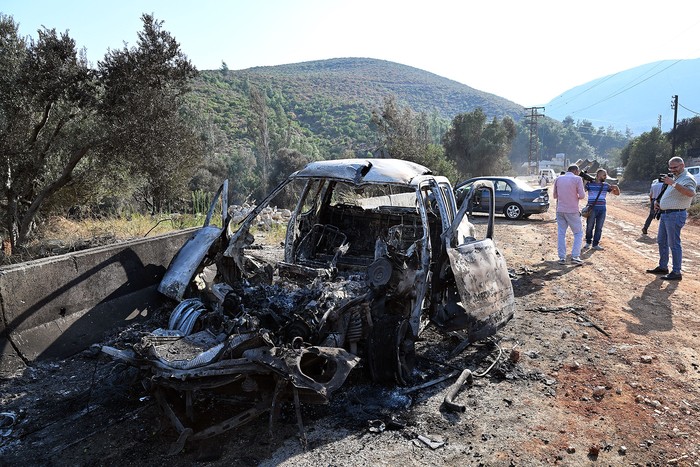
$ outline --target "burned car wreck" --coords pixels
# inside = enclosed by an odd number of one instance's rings
[[[207,438],[242,424],[269,411],[271,425],[285,400],[294,402],[301,427],[300,402],[325,403],[356,366],[378,382],[407,386],[414,370],[415,343],[423,328],[431,324],[443,331],[458,330],[472,343],[494,335],[513,316],[514,296],[505,260],[493,242],[493,210],[479,239],[466,213],[468,202],[458,211],[450,181],[417,164],[395,159],[350,159],[313,162],[291,175],[239,222],[228,213],[228,181],[222,185],[202,227],[196,232],[173,259],[158,289],[175,303],[167,327],[155,329],[129,348],[102,347],[102,352],[140,368],[144,383],[153,393],[180,435],[172,450],[176,453],[187,441]],[[290,212],[279,257],[269,258],[253,244],[261,213],[272,207],[288,207]],[[234,395],[242,405],[241,412],[194,432],[195,405],[203,393]],[[221,228],[212,223],[217,208],[222,213]],[[484,181],[483,188],[493,194],[493,185]]]

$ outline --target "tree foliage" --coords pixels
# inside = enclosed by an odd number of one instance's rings
[[[181,113],[184,97],[190,90],[190,83],[197,71],[180,49],[174,37],[162,28],[162,22],[156,21],[151,15],[143,15],[144,28],[138,35],[138,41],[135,47],[109,51],[99,66],[104,93],[99,106],[100,113],[110,130],[107,148],[108,155],[124,158],[134,175],[143,180],[137,193],[144,202],[149,205],[152,213],[161,212],[164,202],[184,195],[187,183],[202,157],[203,147],[191,124]]]
[[[255,144],[255,148],[257,152],[257,165],[260,175],[260,194],[263,195],[268,192],[270,163],[271,159],[271,146],[269,124],[269,108],[267,102],[266,96],[258,87],[251,87],[249,96],[250,100],[250,109],[249,130]]]
[[[667,162],[670,157],[670,145],[666,138],[659,128],[653,128],[651,131],[643,133],[632,141],[622,152],[622,158],[626,163],[624,175],[627,180],[650,180],[656,177],[660,173],[666,173]]]
[[[275,158],[280,156],[285,157],[291,151],[304,154],[310,160],[320,159],[320,152],[315,143],[300,126],[294,113],[287,110],[289,104],[281,93],[269,89],[265,91],[254,85],[249,85],[249,109],[247,122],[248,134],[253,142],[252,148],[255,153],[258,185],[254,189],[253,194],[258,200],[263,197],[281,180],[277,180],[278,174],[274,173],[274,167],[279,165]]]
[[[177,42],[149,14],[142,17],[144,27],[136,47],[109,52],[96,70],[90,69],[86,59],[78,53],[75,42],[65,33],[59,34],[53,29],[39,29],[37,40],[20,37],[12,17],[0,15],[0,169],[2,173],[4,223],[13,248],[26,242],[36,217],[49,200],[66,187],[98,183],[109,175],[115,180],[126,180],[135,173],[142,177],[141,189],[155,210],[183,184],[184,173],[198,162],[201,152],[198,139],[180,112],[183,97],[188,91],[187,84],[197,72],[179,49]]]
[[[676,154],[684,154],[686,149],[700,148],[700,116],[696,116],[688,119],[683,119],[677,123],[675,129],[668,133],[668,137],[669,141],[675,141]]]
[[[510,117],[506,117],[499,121],[494,117],[489,123],[485,114],[480,108],[471,112],[459,114],[452,121],[451,125],[443,139],[443,144],[448,159],[454,161],[462,177],[467,178],[482,175],[503,174],[513,172],[508,157],[512,143],[516,135],[516,127],[514,122]]]
[[[454,181],[457,175],[454,164],[446,158],[444,152],[441,147],[433,143],[433,139],[431,135],[431,121],[425,113],[416,113],[407,106],[403,107],[396,102],[395,96],[389,96],[385,99],[383,108],[379,111],[372,112],[372,122],[376,129],[379,137],[378,146],[378,152],[389,157],[411,161],[428,167],[436,173],[446,176]]]
[[[284,148],[278,151],[273,160],[270,175],[270,184],[272,189],[281,183],[292,173],[302,168],[311,161],[310,157],[296,150]],[[280,193],[276,199],[280,207],[293,208],[293,202],[296,198],[291,193]]]
[[[4,222],[13,248],[25,241],[32,227],[34,219],[43,203],[72,180],[77,166],[97,143],[94,133],[95,97],[95,75],[76,51],[75,42],[66,34],[57,34],[55,30],[41,29],[37,42],[18,36],[18,28],[10,16],[0,16],[0,76],[0,168],[4,198]]]
[[[243,147],[239,147],[228,154],[228,175],[232,182],[230,185],[232,190],[231,202],[241,203],[245,201],[251,201],[260,200],[268,193],[263,193],[259,190],[260,184],[260,177],[256,167],[256,158],[253,152],[247,148]]]

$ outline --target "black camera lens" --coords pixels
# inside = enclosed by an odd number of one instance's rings
[[[591,182],[595,180],[596,179],[585,171],[581,171],[579,175],[585,182]]]

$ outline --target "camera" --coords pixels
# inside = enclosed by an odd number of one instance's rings
[[[585,171],[581,171],[579,174],[580,177],[586,182],[591,182],[595,180],[595,177],[592,176]]]
[[[669,174],[660,174],[658,180],[661,183],[663,183],[664,178],[667,177],[673,178],[673,174],[671,173],[667,173]]]

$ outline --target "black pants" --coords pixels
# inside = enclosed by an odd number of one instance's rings
[[[643,230],[647,230],[655,216],[656,212],[654,208],[655,199],[651,201],[651,202],[648,216],[644,223]]]

